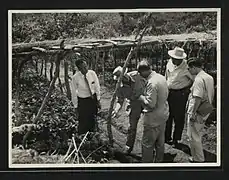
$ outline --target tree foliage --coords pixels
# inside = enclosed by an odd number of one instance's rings
[[[145,14],[144,12],[125,13],[119,12],[121,13],[25,13],[27,14],[19,13],[12,13],[12,39],[13,43],[20,42],[27,42],[49,40],[55,40],[61,38],[105,38],[125,36],[136,34],[136,29]],[[217,23],[217,16],[216,12],[161,12],[153,13],[151,24],[156,27],[147,32],[150,35],[176,34],[183,33],[189,33],[195,31],[199,32],[209,30],[215,30]]]

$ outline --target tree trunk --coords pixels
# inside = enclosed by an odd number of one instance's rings
[[[60,66],[61,56],[58,54],[57,58],[55,64],[56,62],[56,65],[54,77],[51,82],[47,93],[38,112],[36,116],[33,120],[33,124],[36,124],[37,122],[40,118],[43,112],[43,110],[51,94],[53,89],[54,89],[54,87],[56,80],[59,76]],[[33,127],[29,127],[27,132],[23,138],[23,145],[25,149],[26,143],[26,141],[31,133],[31,132],[33,129]]]
[[[71,91],[69,83],[68,72],[68,63],[65,59],[64,62],[64,73],[65,83],[67,95],[68,99],[71,100]]]

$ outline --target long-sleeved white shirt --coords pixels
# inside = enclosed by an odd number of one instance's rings
[[[186,60],[183,60],[181,64],[178,66],[176,66],[173,64],[171,59],[169,59],[168,63],[167,63],[165,75],[167,82],[169,90],[170,89],[182,89],[191,85],[193,81],[193,77],[188,70],[188,66]]]
[[[95,94],[95,92],[97,96],[97,100],[100,100],[100,87],[99,80],[96,74],[93,70],[88,70],[86,77],[88,81],[90,87],[90,91],[89,89],[87,83],[83,74],[79,71],[74,74],[76,75],[73,75],[70,85],[71,86],[71,90],[72,102],[75,108],[79,107],[78,106],[78,97],[82,98],[86,98],[91,96],[90,92],[91,89],[92,94]]]

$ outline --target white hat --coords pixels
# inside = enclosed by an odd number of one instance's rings
[[[117,80],[123,69],[121,66],[119,66],[115,68],[113,72],[113,79],[116,80]],[[127,67],[124,74],[125,75],[127,73],[128,69]],[[117,76],[117,74],[118,74],[118,75]]]
[[[175,47],[174,50],[169,50],[168,53],[170,56],[176,59],[183,59],[187,57],[187,55],[184,51],[184,49],[177,47]]]

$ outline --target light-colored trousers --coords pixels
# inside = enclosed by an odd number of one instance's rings
[[[164,153],[165,129],[166,124],[165,122],[155,127],[144,125],[144,128],[142,142],[142,162],[145,163],[162,162],[164,157]],[[156,155],[153,153],[154,151],[155,150]]]
[[[205,160],[202,143],[202,130],[204,126],[203,122],[204,120],[202,116],[198,115],[197,116],[197,120],[194,122],[190,121],[190,116],[191,115],[187,114],[187,133],[189,140],[190,145],[191,153],[192,156],[194,161],[200,162],[204,162]]]

